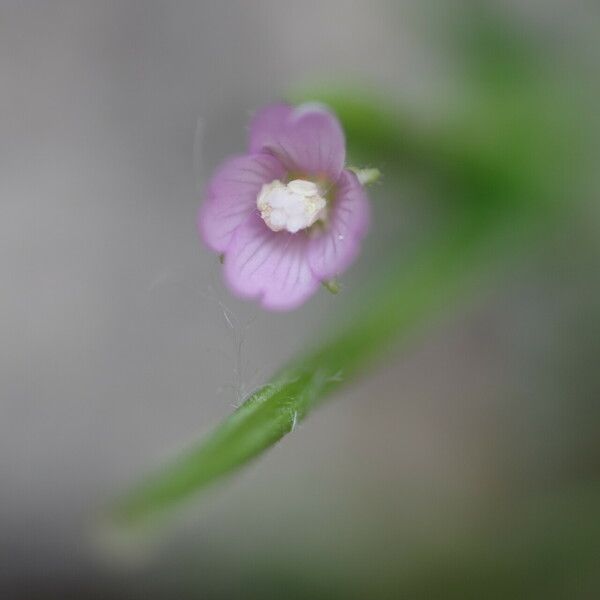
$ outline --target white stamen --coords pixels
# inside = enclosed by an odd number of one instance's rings
[[[290,232],[295,233],[312,225],[325,215],[326,201],[320,194],[318,186],[313,182],[305,180],[296,179],[286,185],[279,180],[275,180],[263,186],[257,198],[257,206],[263,219],[269,228],[274,231],[286,230]]]

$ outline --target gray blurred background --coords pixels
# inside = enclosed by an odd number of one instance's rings
[[[230,297],[221,284],[218,260],[200,244],[194,223],[203,179],[224,156],[244,149],[247,119],[253,110],[301,82],[358,81],[420,107],[452,84],[445,55],[436,49],[417,2],[329,1],[1,1],[0,8],[0,327],[0,585],[1,598],[245,597],[245,585],[259,570],[302,590],[296,566],[333,572],[330,582],[358,570],[368,579],[417,561],[412,554],[445,553],[463,538],[538,491],[599,478],[599,371],[598,211],[595,205],[459,308],[311,418],[246,472],[211,491],[200,505],[191,507],[190,523],[143,560],[118,564],[99,550],[90,525],[97,510],[142,473],[205,434],[250,391],[304,344],[346,301],[390,236],[411,233],[412,212],[396,218],[376,207],[374,241],[347,279],[340,298],[322,293],[295,314],[272,315]],[[500,5],[520,24],[596,65],[598,20],[593,2],[541,1]],[[374,192],[376,199],[397,194],[383,185]],[[234,327],[229,327],[222,307],[232,315]],[[299,597],[321,597],[310,588]]]

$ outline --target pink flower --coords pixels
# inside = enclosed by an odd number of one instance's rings
[[[369,224],[370,207],[364,189],[354,172],[345,169],[345,138],[337,118],[323,106],[310,104],[294,107],[284,104],[272,104],[257,112],[250,125],[248,153],[225,161],[209,183],[205,200],[199,213],[198,226],[202,237],[209,247],[224,256],[224,274],[227,285],[238,297],[259,299],[263,307],[272,310],[291,310],[302,304],[317,291],[321,283],[330,281],[347,269],[356,258]]]

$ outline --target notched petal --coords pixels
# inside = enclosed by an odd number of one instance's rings
[[[236,229],[247,219],[249,214],[256,209],[256,199],[263,185],[284,175],[284,168],[276,157],[262,153],[234,157],[224,163],[215,174],[207,186],[206,198],[200,209],[198,217],[198,227],[202,237],[209,247],[217,252],[225,251]]]
[[[337,118],[324,104],[308,103],[294,108],[285,104],[273,104],[258,112],[251,125],[250,134],[250,147],[252,151],[268,151],[277,156],[289,171],[307,174],[317,178],[325,178],[332,182],[337,181],[345,161],[345,136]]]
[[[370,223],[370,205],[365,191],[354,173],[345,170],[339,180],[327,227],[323,228],[310,240],[308,248],[308,259],[313,273],[320,279],[324,281],[332,279],[339,275],[349,267],[358,255],[362,240],[366,234]]]
[[[319,281],[314,275],[308,263],[306,250],[308,239],[305,235],[270,231],[258,214],[252,214],[236,232],[228,249],[224,266],[225,280],[231,290],[240,297],[260,299],[262,306],[271,310],[284,311],[296,308],[306,301],[319,288]]]

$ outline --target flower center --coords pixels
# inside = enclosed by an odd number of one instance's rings
[[[313,182],[300,179],[292,180],[286,185],[277,179],[263,186],[257,198],[257,206],[264,221],[272,231],[286,230],[291,233],[295,233],[312,225],[325,215],[326,201],[320,194],[318,186]]]

